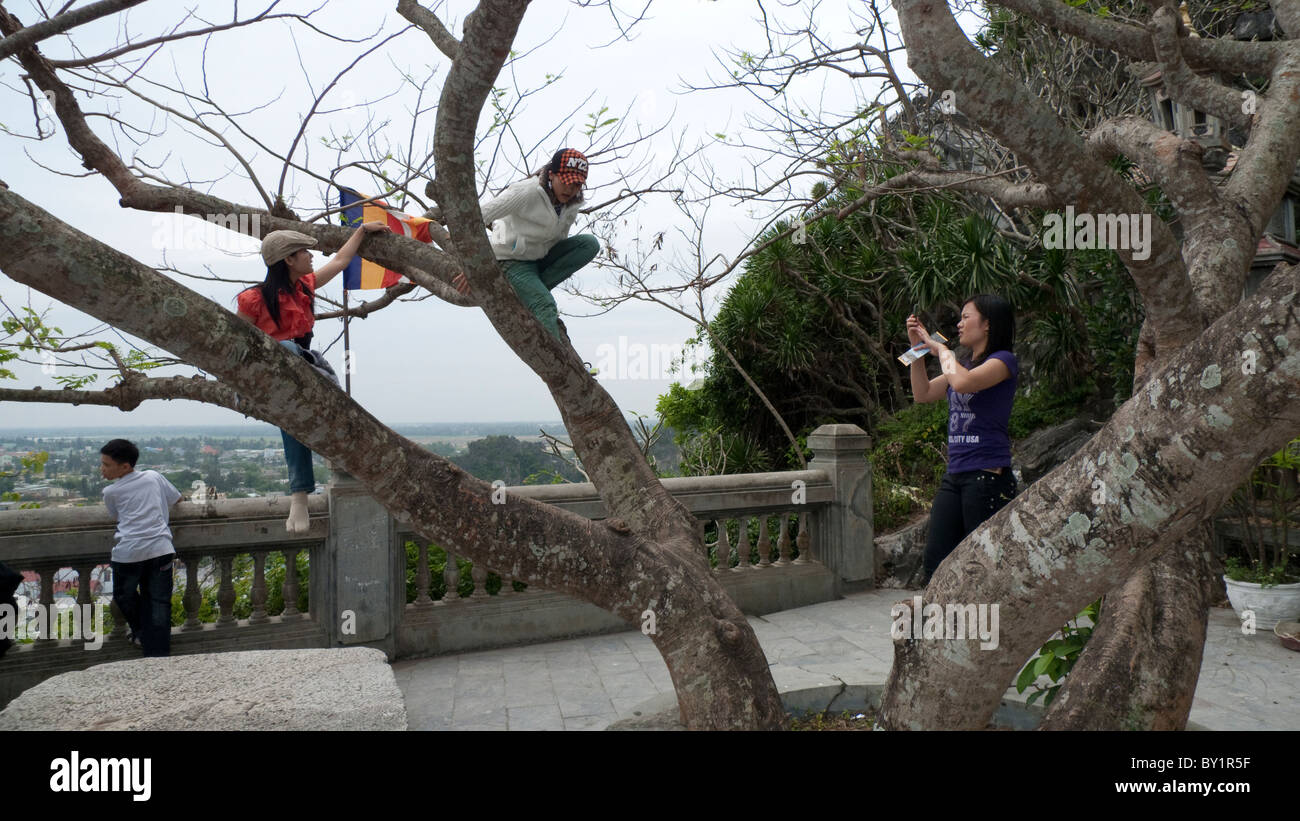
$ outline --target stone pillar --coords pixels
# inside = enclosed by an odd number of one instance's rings
[[[821,425],[808,436],[807,444],[815,452],[808,468],[825,470],[834,486],[836,500],[832,506],[820,509],[811,519],[814,558],[835,572],[841,593],[874,588],[874,554],[871,469],[866,454],[871,445],[870,436],[855,424]]]
[[[320,610],[317,620],[325,629],[329,646],[365,645],[383,650],[391,659],[395,653],[397,628],[405,601],[404,552],[394,551],[395,535],[394,522],[386,509],[370,496],[365,486],[335,466],[327,490],[329,501],[329,533],[325,542]],[[312,590],[317,591],[317,567],[312,566]]]

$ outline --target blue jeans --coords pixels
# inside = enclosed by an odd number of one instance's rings
[[[561,339],[558,326],[558,307],[550,291],[592,260],[599,253],[600,243],[594,236],[584,234],[566,238],[555,244],[545,256],[538,260],[507,260],[500,262],[506,277],[523,303],[554,338]]]
[[[288,468],[290,488],[290,493],[304,492],[311,493],[316,486],[312,464],[312,451],[281,428],[284,453]],[[290,349],[295,355],[299,355],[299,346],[292,340],[281,340],[280,344]]]
[[[1016,495],[1016,480],[1009,467],[1004,467],[1001,474],[980,470],[945,474],[932,507],[924,558],[925,571],[929,576],[967,535],[1004,506]]]
[[[110,562],[113,580],[113,599],[134,633],[140,640],[144,656],[168,656],[170,651],[171,619],[171,600],[173,589],[173,563],[177,557],[173,553],[139,562],[126,563]]]

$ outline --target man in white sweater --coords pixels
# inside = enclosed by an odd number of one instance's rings
[[[557,305],[550,291],[592,260],[599,251],[599,242],[593,235],[567,236],[583,202],[582,189],[587,178],[588,162],[583,154],[573,149],[562,149],[553,155],[551,162],[535,175],[513,184],[482,207],[484,223],[491,226],[491,244],[507,278],[524,304],[554,337],[561,339]],[[458,275],[453,282],[463,292],[469,290],[464,275]]]

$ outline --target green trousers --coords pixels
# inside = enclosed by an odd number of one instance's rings
[[[592,260],[599,251],[599,241],[592,235],[583,234],[569,237],[559,242],[541,259],[528,261],[501,260],[502,269],[521,301],[556,339],[561,339],[558,324],[558,307],[550,291]]]

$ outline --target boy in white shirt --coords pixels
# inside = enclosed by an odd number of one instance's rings
[[[138,640],[146,657],[170,655],[172,568],[176,556],[169,527],[169,510],[182,496],[165,477],[153,470],[134,470],[140,453],[135,445],[125,439],[113,439],[101,448],[101,475],[114,483],[103,489],[104,501],[109,513],[118,523],[111,555],[111,565],[114,588],[113,598],[131,628],[133,641]]]

